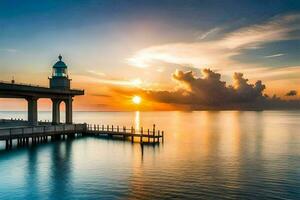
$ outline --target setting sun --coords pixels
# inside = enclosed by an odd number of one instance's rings
[[[139,96],[134,96],[132,99],[133,103],[136,104],[140,104],[141,102],[141,97]]]

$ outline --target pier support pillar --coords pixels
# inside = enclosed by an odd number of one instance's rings
[[[72,97],[67,98],[69,99],[64,100],[65,104],[66,114],[66,123],[68,124],[72,124],[72,101],[73,101]]]
[[[37,105],[37,101],[38,99],[34,97],[31,97],[26,99],[28,103],[28,120],[30,124],[34,126],[38,124],[38,118]]]
[[[59,124],[60,122],[60,106],[61,100],[59,99],[51,99],[52,101],[52,124]]]

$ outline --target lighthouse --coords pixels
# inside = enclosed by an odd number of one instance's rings
[[[57,89],[65,90],[69,90],[70,88],[70,83],[71,79],[69,79],[67,68],[67,65],[62,61],[62,57],[60,54],[58,57],[59,60],[53,65],[52,74],[52,75],[53,76],[49,77],[50,83],[50,88]]]

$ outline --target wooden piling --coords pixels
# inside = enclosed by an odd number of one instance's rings
[[[140,134],[140,143],[144,142],[143,141],[143,127],[141,127]]]
[[[153,136],[152,141],[154,144],[155,140],[155,124],[153,124],[153,130],[152,132]]]
[[[131,140],[132,144],[134,141],[134,137],[133,133],[134,135],[134,130],[132,126],[131,127],[131,135],[132,133]]]

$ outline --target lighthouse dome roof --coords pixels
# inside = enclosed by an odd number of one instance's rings
[[[53,68],[67,68],[67,66],[62,60],[62,56],[60,55],[58,56],[59,60],[59,61],[56,62],[53,66]]]

